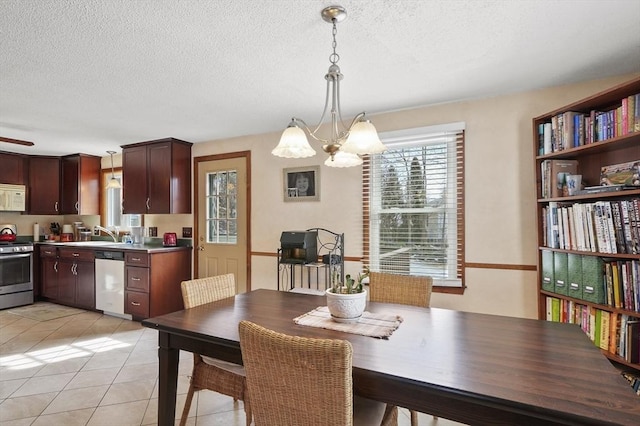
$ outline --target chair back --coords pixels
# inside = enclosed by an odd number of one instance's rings
[[[300,426],[353,425],[352,356],[353,351],[350,342],[342,340],[309,338],[285,335],[265,328],[247,321],[242,321],[239,325],[240,344],[246,373],[248,392],[253,416],[256,426],[268,426],[277,425]]]
[[[234,275],[231,273],[227,274],[184,281],[181,284],[181,290],[185,309],[191,308],[200,305],[235,296],[236,290]]]
[[[410,305],[422,307],[429,307],[432,290],[432,277],[404,275],[374,272],[370,272],[369,277],[369,295],[370,301],[377,302],[392,303]]]

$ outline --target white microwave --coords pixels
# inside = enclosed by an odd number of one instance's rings
[[[0,184],[0,211],[12,211],[21,212],[26,210],[26,186],[22,185]]]

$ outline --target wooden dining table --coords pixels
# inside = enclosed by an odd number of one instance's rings
[[[324,296],[269,290],[256,290],[219,301],[145,320],[141,324],[159,331],[159,382],[158,425],[174,425],[179,354],[180,349],[242,364],[238,327],[240,320],[248,320],[278,332],[299,336],[348,340],[353,345],[353,374],[354,392],[362,396],[467,424],[504,425],[564,424],[581,425],[640,425],[640,399],[619,372],[590,340],[578,325],[433,308],[422,308],[403,305],[368,302],[367,312],[399,315],[403,321],[388,339],[384,339],[295,324],[293,319],[327,303]]]

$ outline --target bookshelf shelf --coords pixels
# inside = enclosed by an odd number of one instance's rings
[[[538,314],[540,319],[544,319],[578,324],[600,349],[605,356],[622,369],[640,372],[640,188],[619,191],[582,194],[571,196],[557,188],[556,171],[548,172],[549,167],[574,167],[572,174],[581,174],[583,186],[597,186],[601,182],[601,167],[640,161],[640,101],[640,77],[542,115],[533,119],[533,143],[537,192],[536,212],[538,231]]]

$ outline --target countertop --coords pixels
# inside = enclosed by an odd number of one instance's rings
[[[62,247],[87,248],[85,249],[99,250],[136,251],[141,251],[149,253],[165,252],[187,250],[192,250],[192,247],[183,245],[175,246],[164,246],[161,244],[156,243],[134,244],[101,240],[99,241],[65,242],[47,241],[36,242],[37,245],[48,245]]]

